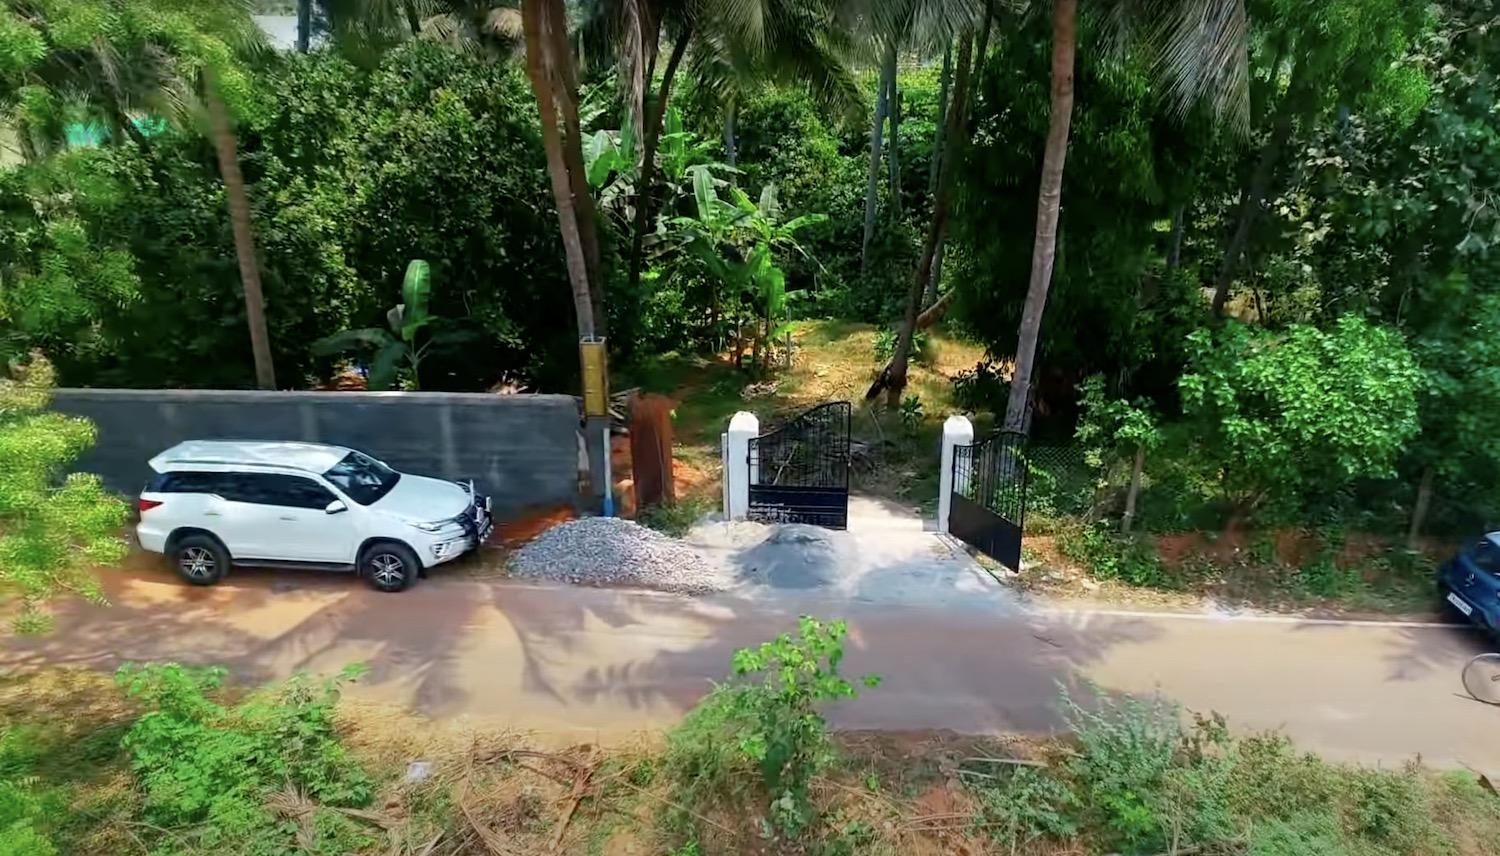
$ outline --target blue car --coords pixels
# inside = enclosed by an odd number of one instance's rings
[[[1447,606],[1452,610],[1491,635],[1500,638],[1500,532],[1493,532],[1461,550],[1441,566],[1438,573],[1438,586]]]

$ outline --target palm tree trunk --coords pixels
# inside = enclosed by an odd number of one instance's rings
[[[735,167],[737,163],[737,132],[736,128],[737,116],[737,97],[731,96],[725,110],[723,131],[726,161],[730,167]],[[733,180],[733,174],[730,175],[731,181]]]
[[[538,102],[540,126],[559,221],[580,339],[591,339],[604,336],[602,283],[598,280],[599,266],[592,197],[588,194],[582,162],[577,112],[576,86],[561,0],[523,0],[523,29],[525,37],[527,73]],[[587,494],[596,505],[605,492],[604,436],[609,419],[591,416],[585,421],[584,444],[589,464]]]
[[[897,53],[893,45],[888,51],[885,61],[887,67],[883,71],[889,87],[887,97],[890,132],[889,142],[886,147],[889,172],[889,188],[892,211],[898,215],[901,211],[901,176],[899,158],[900,98],[897,75]]]
[[[655,180],[655,159],[663,121],[670,97],[672,84],[691,37],[691,29],[685,27],[676,40],[663,75],[663,80],[646,120],[643,143],[643,154],[636,194],[629,262],[629,293],[637,294],[643,265],[644,236],[648,227]]]
[[[1077,28],[1077,0],[1054,0],[1050,118],[1039,191],[1031,273],[1020,325],[1009,398],[1003,427],[1009,431],[1024,431],[1028,428],[1031,381],[1041,322],[1054,268],[1062,185],[1074,97],[1074,70]]]
[[[940,81],[940,90],[937,108],[936,123],[929,173],[929,195],[935,195],[938,183],[946,129],[946,113],[948,106],[950,85],[952,73],[952,44],[945,46]]]
[[[297,0],[297,27],[296,48],[299,53],[308,53],[310,49],[310,40],[311,22],[312,0]]]
[[[962,138],[970,87],[970,72],[973,42],[971,34],[965,33],[960,43],[954,103],[947,116],[950,125],[937,194],[934,199],[934,208],[922,255],[913,277],[907,298],[905,315],[898,336],[892,359],[866,397],[871,398],[883,386],[887,394],[888,406],[898,407],[906,385],[908,367],[923,294],[931,278],[936,251],[943,238],[949,217],[952,191],[956,169],[958,141]]]
[[[576,321],[580,338],[589,339],[596,335],[589,277],[567,164],[563,152],[563,143],[558,116],[559,110],[556,78],[549,71],[547,23],[543,4],[552,0],[523,0],[523,29],[526,40],[527,69],[538,104],[541,133],[557,211],[575,310]]]
[[[215,74],[210,64],[203,67],[205,99],[225,193],[242,283],[257,384],[260,389],[276,389],[276,383],[265,316],[263,296],[252,230],[250,209],[238,160],[236,140],[224,105],[217,90]]]
[[[870,138],[870,153],[866,192],[865,211],[861,249],[861,274],[867,273],[869,246],[874,235],[878,206],[878,193],[884,126],[886,116],[889,87],[886,75],[886,66],[882,65]]]
[[[553,95],[561,120],[561,152],[572,196],[571,205],[583,254],[593,317],[594,335],[599,338],[607,337],[607,312],[594,201],[588,183],[582,152],[583,135],[578,114],[578,80],[568,33],[566,11],[562,0],[543,0],[543,10],[547,17],[543,34],[547,40],[545,57],[553,80]]]
[[[412,37],[415,38],[419,36],[421,31],[421,22],[419,17],[413,0],[405,0],[402,4],[403,8]]]
[[[1430,466],[1424,468],[1420,482],[1407,536],[1407,549],[1417,549],[1421,532],[1430,507],[1434,484],[1434,469]]]

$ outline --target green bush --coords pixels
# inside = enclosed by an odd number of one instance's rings
[[[1191,362],[1179,381],[1184,413],[1197,428],[1197,449],[1219,476],[1222,496],[1237,509],[1251,512],[1267,502],[1293,503],[1310,491],[1326,492],[1332,486],[1348,485],[1361,478],[1393,476],[1398,455],[1418,430],[1416,395],[1423,377],[1398,331],[1347,315],[1326,331],[1298,324],[1280,333],[1231,322],[1218,330],[1199,329],[1187,337]]]
[[[1064,838],[1076,835],[1079,829],[1076,817],[1078,799],[1069,783],[1025,767],[1020,767],[996,785],[979,788],[979,811],[977,820],[994,840],[1009,848],[1010,852],[1027,852],[1025,848],[1043,838]]]
[[[331,809],[366,806],[373,796],[373,782],[345,750],[334,727],[333,714],[340,684],[358,674],[359,668],[346,669],[342,677],[315,685],[299,675],[274,689],[253,694],[238,704],[226,705],[216,697],[226,673],[221,669],[196,669],[172,664],[122,667],[116,683],[145,709],[122,740],[144,794],[143,814],[149,821],[194,841],[196,847],[257,856],[288,853],[309,835],[314,842],[311,853],[340,854],[370,844],[348,819]],[[267,805],[273,795],[283,794],[312,805],[311,828],[278,816]]]
[[[953,401],[958,408],[971,413],[990,412],[1003,413],[1009,394],[1009,383],[1002,375],[1002,369],[992,361],[982,360],[972,369],[958,372],[952,379]]]
[[[885,327],[878,330],[874,343],[874,353],[875,361],[883,365],[893,357],[898,337],[898,331],[892,328]],[[913,362],[923,362],[929,352],[929,337],[926,330],[915,330],[911,347]]]
[[[96,475],[67,472],[78,456],[94,444],[96,431],[89,421],[46,410],[54,386],[52,366],[39,356],[7,378],[0,370],[0,596],[16,596],[23,605],[14,623],[18,630],[40,630],[48,626],[36,604],[58,592],[69,591],[102,602],[102,591],[90,568],[120,560],[125,554],[125,544],[118,533],[126,518],[126,504],[105,490]]]
[[[755,648],[740,649],[733,657],[732,682],[717,687],[669,734],[664,769],[678,784],[678,792],[690,804],[739,804],[752,793],[765,800],[768,829],[790,838],[799,836],[817,819],[809,791],[810,780],[831,761],[834,753],[819,706],[827,702],[858,697],[854,686],[839,674],[847,628],[843,621],[824,622],[803,616],[796,637],[786,633]],[[868,675],[861,680],[868,687],[877,686],[879,678]]]
[[[1058,536],[1057,545],[1063,556],[1079,564],[1098,580],[1117,580],[1136,586],[1166,588],[1176,588],[1176,582],[1168,573],[1150,539],[1120,535],[1100,524],[1086,524],[1065,531]]]

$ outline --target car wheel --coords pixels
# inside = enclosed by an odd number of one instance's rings
[[[415,582],[421,571],[421,566],[414,552],[404,545],[393,542],[383,542],[371,546],[364,552],[359,565],[360,573],[373,588],[386,592],[398,592],[407,588]]]
[[[172,555],[177,572],[187,583],[203,586],[215,584],[225,576],[229,569],[230,557],[222,545],[215,539],[206,535],[188,535],[175,542]]]

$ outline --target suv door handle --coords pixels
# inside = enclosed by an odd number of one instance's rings
[[[219,517],[222,515],[216,511],[206,511],[203,516],[208,517]]]
[[[288,515],[282,515],[277,519],[284,521],[295,521],[298,519],[296,516]]]

